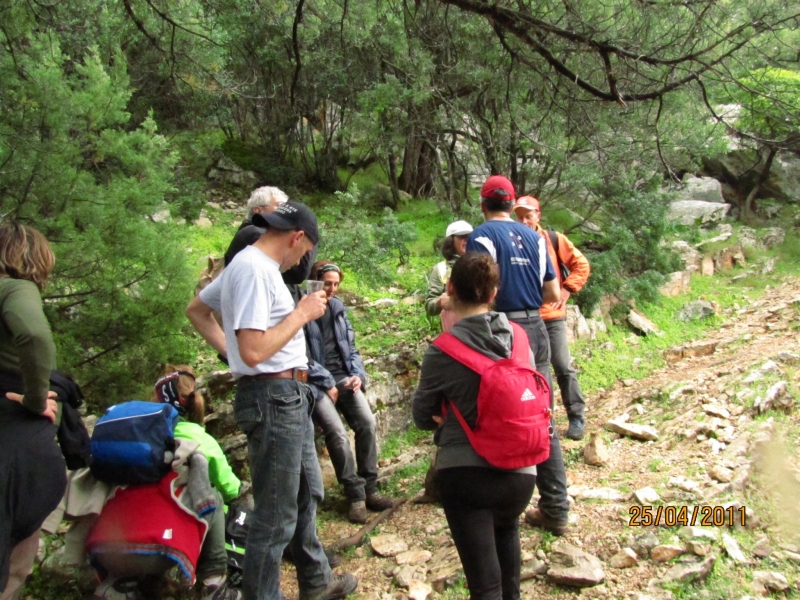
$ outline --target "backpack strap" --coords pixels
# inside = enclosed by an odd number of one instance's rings
[[[471,370],[481,375],[490,366],[496,361],[469,347],[450,333],[441,333],[432,343],[449,356]]]
[[[511,358],[519,361],[525,364],[529,364],[530,349],[528,336],[524,329],[516,323],[509,321],[514,335],[511,353]]]
[[[550,228],[548,231],[548,235],[550,239],[552,245],[554,249],[559,262],[561,262],[559,251],[559,242],[557,233],[554,229]]]

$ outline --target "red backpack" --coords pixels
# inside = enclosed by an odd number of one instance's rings
[[[449,333],[440,334],[433,342],[443,352],[481,376],[477,399],[477,409],[478,415],[475,430],[471,429],[452,400],[448,403],[458,419],[475,451],[495,467],[506,469],[516,469],[542,463],[549,458],[551,432],[550,388],[543,375],[530,366],[528,358],[530,350],[527,335],[521,327],[514,323],[510,323],[514,334],[511,357],[496,361],[471,348]]]

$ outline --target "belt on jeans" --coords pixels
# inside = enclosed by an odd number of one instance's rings
[[[288,369],[284,371],[273,373],[261,373],[250,376],[256,379],[292,379],[306,383],[308,380],[308,371],[303,369],[296,369]]]
[[[509,311],[504,313],[508,319],[522,319],[541,316],[540,315],[538,307],[537,309],[531,309],[516,311]]]

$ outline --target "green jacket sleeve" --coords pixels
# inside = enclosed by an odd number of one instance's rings
[[[439,265],[438,264],[433,267],[430,276],[428,289],[425,300],[426,313],[430,316],[438,316],[441,312],[441,308],[437,303],[438,298],[445,292],[445,285],[441,278]]]
[[[205,431],[203,427],[197,424],[181,420],[175,428],[175,437],[196,441],[199,445],[198,450],[207,458],[209,465],[209,478],[212,485],[221,492],[225,503],[238,497],[241,483],[234,473],[227,460],[222,449],[217,441]]]
[[[35,413],[40,413],[45,409],[51,371],[56,367],[56,352],[48,321],[44,315],[42,301],[37,287],[32,282],[17,280],[5,296],[2,303],[2,319],[12,338],[18,359],[24,387],[24,396],[23,405]]]

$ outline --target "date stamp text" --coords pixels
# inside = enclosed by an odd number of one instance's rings
[[[700,505],[692,507],[682,506],[646,506],[631,506],[629,513],[630,515],[629,526],[640,527],[647,527],[652,525],[681,526],[721,527],[725,526],[746,525],[746,507],[729,507],[706,505]]]

